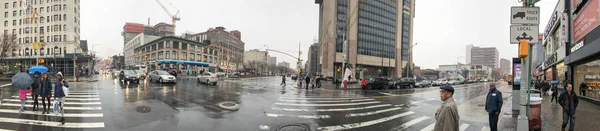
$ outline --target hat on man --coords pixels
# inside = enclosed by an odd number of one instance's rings
[[[452,93],[453,95],[454,91],[454,88],[452,86],[448,85],[443,85],[445,86],[441,86],[440,89],[442,89]]]

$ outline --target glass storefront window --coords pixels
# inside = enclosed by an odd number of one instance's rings
[[[596,99],[600,99],[600,59],[598,59],[593,61],[575,66],[574,69],[574,79],[573,90],[581,96],[584,96]],[[587,88],[581,88],[582,84],[583,81],[587,84]]]
[[[564,87],[564,83],[566,79],[565,80],[566,76],[565,78],[566,67],[563,62],[556,64],[556,79],[559,83],[558,87],[560,87],[560,88]]]

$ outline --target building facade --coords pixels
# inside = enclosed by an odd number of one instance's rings
[[[320,56],[319,53],[320,52],[319,49],[320,46],[317,42],[309,47],[308,56],[308,60],[306,64],[308,65],[306,69],[307,70],[309,74],[320,75],[320,71],[318,68],[320,64],[319,61]]]
[[[471,62],[471,49],[474,47],[473,44],[470,44],[466,46],[466,50],[465,61],[466,64],[470,64]]]
[[[277,63],[276,64],[277,58],[275,57],[268,57],[268,63],[267,61],[268,65],[276,65]]]
[[[42,0],[26,1],[0,0],[0,4],[4,5],[0,9],[3,14],[1,21],[4,24],[0,27],[1,35],[12,36],[15,46],[12,46],[8,54],[2,63],[5,67],[10,67],[2,70],[15,70],[14,67],[21,68],[25,68],[36,64],[36,58],[44,59],[41,64],[50,68],[50,70],[63,71],[65,75],[73,75],[72,68],[76,67],[73,64],[74,56],[82,55],[78,61],[84,60],[80,45],[80,0],[62,1],[46,1]]]
[[[321,74],[325,77],[333,77],[340,80],[342,74],[338,70],[343,67],[342,63],[346,62],[355,76],[359,76],[359,70],[362,71],[365,77],[375,77],[384,76],[394,78],[402,77],[405,71],[412,61],[412,48],[413,43],[412,39],[414,11],[414,0],[377,0],[359,1],[337,0],[315,0],[315,4],[319,4],[319,36],[321,63]]]
[[[257,49],[253,49],[255,50],[251,50],[244,52],[244,58],[243,63],[247,65],[249,63],[253,61],[267,63],[267,56],[266,56],[264,51],[261,51]]]
[[[513,63],[509,60],[504,58],[501,58],[500,61],[500,68],[503,73],[510,73],[511,71],[511,65],[512,67],[511,63]]]
[[[134,62],[138,65],[147,65],[151,69],[155,70],[167,68],[171,68],[179,70],[190,70],[194,72],[198,72],[201,70],[213,72],[217,72],[217,50],[208,46],[208,43],[201,43],[177,37],[171,36],[165,36],[148,42],[134,49]],[[158,61],[160,60],[178,60],[182,61],[203,62],[208,64],[208,67],[201,67],[189,65],[184,65],[180,63],[159,64]]]
[[[194,34],[185,34],[183,37],[186,39],[198,42],[203,42],[208,41],[211,45],[208,46],[214,46],[218,48],[218,57],[217,62],[220,69],[224,69],[228,68],[230,70],[234,71],[242,68],[244,63],[244,59],[245,43],[241,39],[241,32],[237,30],[230,31],[226,31],[224,27],[211,28],[205,32]]]
[[[566,55],[567,41],[569,37],[566,30],[568,22],[560,19],[564,18],[567,19],[566,14],[568,10],[565,10],[565,0],[559,0],[555,7],[543,33],[543,38],[542,45],[544,49],[544,62],[542,65],[541,71],[543,72],[544,80],[552,81],[556,81],[559,83],[559,87],[564,87],[565,81],[566,83],[567,67],[563,62]]]
[[[281,62],[280,63],[279,61],[278,66],[282,66],[285,67],[290,68],[290,63],[283,61]]]
[[[133,66],[137,64],[139,64],[135,62],[134,48],[135,49],[143,45],[149,43],[147,42],[153,41],[160,38],[161,37],[149,35],[145,35],[144,33],[141,33],[136,36],[132,38],[125,44],[123,49],[123,53],[125,57],[124,59],[125,61],[125,66]]]
[[[476,65],[484,65],[491,68],[499,68],[499,54],[498,50],[494,47],[478,47],[474,46],[476,47],[471,48],[471,64]]]

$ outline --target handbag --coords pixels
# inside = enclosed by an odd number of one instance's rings
[[[63,85],[62,88],[63,91],[66,98],[69,94],[69,88],[68,88]]]
[[[60,113],[60,106],[58,101],[56,100],[54,100],[53,105],[53,111],[55,115],[59,113]]]

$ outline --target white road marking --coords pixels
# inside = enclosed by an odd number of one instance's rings
[[[399,110],[403,108],[395,107],[394,108],[390,108],[381,110],[373,111],[361,113],[356,113],[346,114],[346,117],[352,117],[361,116],[365,116],[377,114],[390,111]]]
[[[268,113],[267,116],[272,117],[283,117],[281,116],[288,117],[295,117],[300,118],[315,119],[319,119],[332,118],[328,115],[292,115],[280,114],[276,114]]]
[[[349,103],[333,104],[303,104],[287,103],[275,103],[275,105],[293,106],[341,106],[358,105],[368,104],[381,103],[378,101],[372,101],[370,102],[365,102],[353,103]]]
[[[10,118],[6,118],[0,117],[0,122],[8,123],[23,124],[33,125],[48,126],[54,127],[71,128],[104,128],[104,124],[103,122],[91,123],[77,123],[67,122],[63,125],[59,122],[48,121],[32,120],[24,119]]]
[[[280,97],[280,99],[293,99],[308,100],[318,99],[325,100],[336,100],[351,99],[360,99],[369,98],[367,97],[361,97],[349,98],[345,97],[339,98],[330,98],[332,97],[326,98],[325,97],[319,98],[315,98],[299,97]]]
[[[404,130],[411,126],[420,122],[429,118],[430,117],[424,116],[417,118],[405,123],[403,123],[400,127],[399,125],[400,129],[398,130]]]
[[[64,117],[103,117],[103,114],[101,113],[87,113],[83,114],[75,113],[66,113],[65,112]],[[21,113],[24,114],[36,115],[53,116],[62,116],[61,114],[55,115],[54,113],[46,114],[37,113],[29,111],[25,111]],[[0,113],[8,113],[19,114],[19,110],[17,109],[11,110],[13,109],[0,109]]]
[[[345,130],[362,127],[368,126],[395,119],[401,117],[406,116],[412,114],[414,114],[414,112],[410,111],[402,113],[378,119],[364,122],[348,124],[338,125],[322,127],[318,127],[317,130],[322,131]]]
[[[469,124],[461,124],[459,128],[460,131],[465,131],[469,126]]]
[[[434,128],[436,123],[433,123],[428,126],[420,130],[421,131],[432,131]]]
[[[14,131],[16,130],[12,130],[0,129],[0,131]]]
[[[88,90],[84,91],[80,91],[70,90],[69,93],[95,93],[99,92],[96,90],[92,91]],[[54,91],[52,91],[52,94],[54,94]]]
[[[381,94],[388,95],[389,96],[393,96],[394,94],[382,92],[378,92]]]
[[[0,87],[4,87],[11,86],[13,84],[9,83],[8,84],[0,85]]]
[[[101,110],[101,107],[73,107],[65,106],[64,109],[67,110]],[[7,106],[18,107],[22,106],[19,104],[5,103],[1,106]],[[32,107],[34,106],[30,104],[26,104],[25,107]]]
[[[66,99],[67,101],[72,100],[89,101],[96,101],[101,99],[99,98],[73,98],[67,97]],[[18,100],[19,96],[12,96],[12,98],[17,98]],[[29,96],[28,99],[29,100],[31,100]],[[53,99],[52,97],[51,100]]]
[[[65,102],[65,105],[99,105],[102,103],[98,102]],[[17,102],[22,102],[18,99],[4,99],[1,101]],[[28,101],[31,102],[31,101],[32,100]],[[52,103],[54,102],[49,102]],[[38,100],[40,101],[42,100]],[[40,103],[42,102],[38,102]]]
[[[301,102],[305,103],[312,102],[321,102],[325,103],[326,102],[353,102],[368,101],[373,101],[376,99],[363,99],[347,100],[339,100],[323,101],[315,101],[299,100],[291,100],[281,99],[278,101],[291,102]]]
[[[67,96],[67,98],[97,98],[100,96],[98,95],[71,95]],[[20,96],[15,96],[18,97]],[[14,95],[13,97],[15,97]]]
[[[481,131],[490,131],[490,128],[488,127],[483,127]]]
[[[345,108],[331,109],[302,109],[284,108],[280,108],[276,107],[272,108],[272,110],[276,110],[291,111],[298,111],[315,112],[319,112],[336,111],[346,111],[359,110],[375,108],[380,107],[387,107],[392,105],[390,104],[383,104],[379,105],[376,105],[364,107]]]

